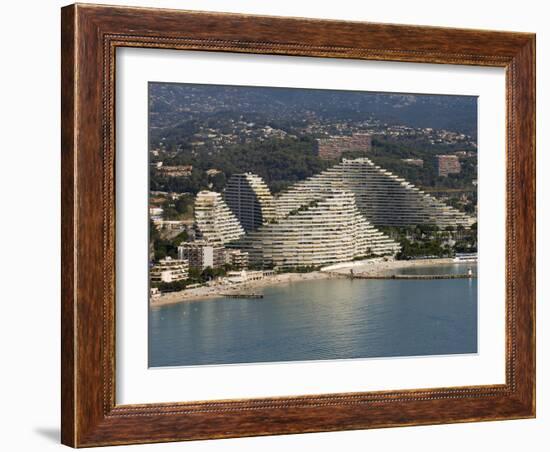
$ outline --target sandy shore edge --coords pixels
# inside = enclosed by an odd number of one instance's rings
[[[252,281],[236,284],[218,284],[164,294],[159,297],[150,300],[150,306],[154,307],[177,303],[193,301],[209,301],[214,299],[223,297],[222,294],[241,293],[255,293],[259,289],[270,286],[285,284],[302,281],[317,280],[338,277],[339,275],[318,271],[307,273],[285,273],[267,276],[260,280]]]
[[[285,273],[267,276],[260,280],[237,284],[216,284],[164,294],[159,297],[150,299],[150,307],[156,307],[185,302],[208,301],[223,297],[222,294],[237,293],[249,293],[262,292],[258,289],[270,286],[297,282],[342,277],[348,277],[352,268],[355,275],[366,275],[370,276],[385,275],[390,271],[404,268],[446,265],[455,263],[452,258],[405,260],[382,259],[378,258],[364,261],[342,264],[336,269],[330,269],[305,273]]]
[[[393,270],[416,267],[427,267],[454,264],[458,263],[451,258],[438,258],[436,259],[399,260],[381,260],[377,261],[373,260],[360,262],[359,265],[349,266],[333,270],[330,270],[334,273],[349,275],[351,270],[352,268],[355,275],[362,275],[375,276],[386,275]]]

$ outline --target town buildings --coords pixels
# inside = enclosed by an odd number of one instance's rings
[[[189,268],[196,269],[201,271],[208,267],[213,268],[219,268],[225,265],[229,265],[233,268],[238,269],[244,269],[248,268],[249,262],[248,253],[242,250],[236,249],[228,249],[221,246],[212,244],[204,240],[194,240],[196,241],[182,242],[178,247],[178,258],[187,260],[189,264]]]
[[[193,170],[193,165],[181,165],[173,166],[163,165],[162,162],[157,162],[156,165],[157,170],[167,177],[182,177],[182,176],[186,177],[191,175]]]
[[[169,283],[184,280],[188,278],[189,265],[187,260],[183,259],[174,259],[167,257],[159,261],[151,268],[150,275],[151,283]]]
[[[329,138],[317,139],[317,149],[319,157],[327,160],[340,158],[344,152],[353,151],[369,152],[372,148],[372,137],[370,134],[360,133],[354,133],[353,135],[347,136],[334,136]]]
[[[152,221],[158,230],[164,231],[170,233],[177,234],[182,232],[186,229],[189,224],[189,221],[175,220],[168,220],[156,219]]]
[[[161,221],[163,220],[163,216],[164,210],[162,207],[149,207],[149,214],[151,221],[155,222],[157,221]]]

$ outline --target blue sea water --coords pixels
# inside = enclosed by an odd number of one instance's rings
[[[477,279],[395,280],[326,279],[300,282],[262,288],[264,299],[215,299],[207,301],[195,301],[149,308],[149,367],[297,361],[430,355],[464,354],[477,352]],[[461,264],[447,267],[427,267],[419,269],[403,269],[401,273],[439,274],[444,273],[464,273],[471,265]]]

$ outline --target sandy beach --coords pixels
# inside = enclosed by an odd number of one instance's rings
[[[343,266],[340,268],[331,270],[331,272],[346,275],[350,275],[350,269],[353,269],[354,275],[366,275],[370,276],[379,275],[385,275],[394,270],[405,268],[446,265],[455,263],[452,258],[440,258],[436,259],[401,260],[394,260],[374,259],[357,263],[347,266]]]
[[[261,289],[268,286],[286,284],[296,282],[349,276],[351,268],[355,275],[385,275],[393,270],[413,267],[446,265],[454,263],[452,258],[409,260],[398,260],[383,258],[377,258],[356,262],[344,263],[321,270],[308,273],[284,273],[267,276],[260,280],[250,281],[242,283],[215,283],[178,292],[167,293],[150,299],[150,306],[154,307],[177,303],[193,301],[207,301],[222,297],[226,294],[253,293],[261,293]]]
[[[250,281],[243,283],[222,283],[203,286],[178,292],[163,294],[159,297],[150,299],[150,306],[161,306],[169,304],[192,301],[208,301],[212,299],[223,297],[223,294],[254,293],[260,291],[261,288],[274,285],[288,284],[293,282],[325,279],[340,276],[334,274],[318,271],[307,273],[284,273],[267,276],[260,280]]]

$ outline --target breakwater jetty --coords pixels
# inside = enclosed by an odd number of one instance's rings
[[[393,279],[398,280],[428,280],[451,279],[470,279],[477,278],[476,275],[465,273],[467,274],[453,274],[431,275],[407,275],[403,274],[393,275],[382,275],[362,274],[358,274],[348,275],[352,279],[380,279],[389,280]]]

